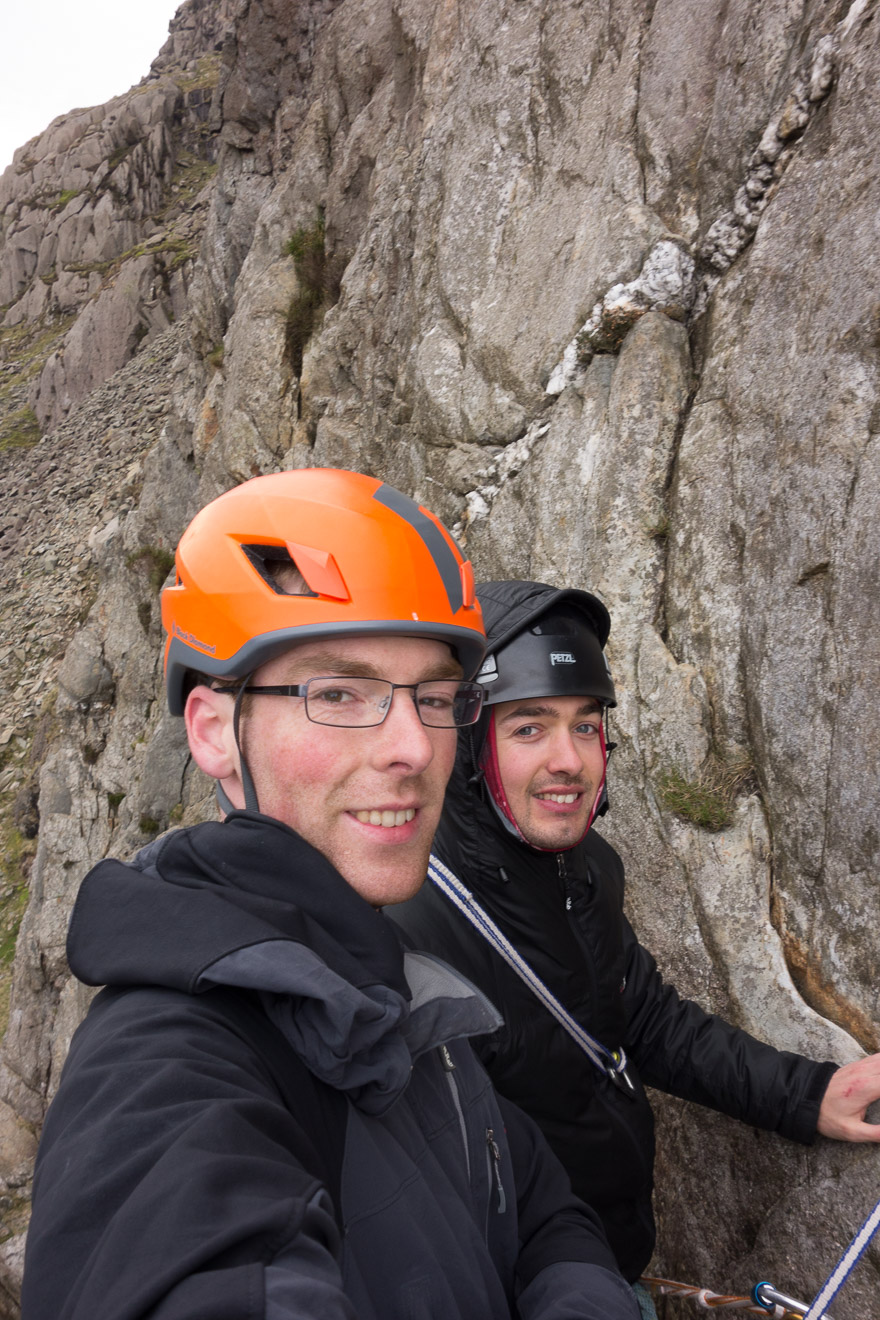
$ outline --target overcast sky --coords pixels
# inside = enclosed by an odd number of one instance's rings
[[[73,109],[98,105],[127,90],[145,76],[167,36],[169,23],[181,0],[33,0],[8,0],[3,4],[2,35],[0,39],[0,173],[11,163],[14,150],[44,129],[57,116]]]

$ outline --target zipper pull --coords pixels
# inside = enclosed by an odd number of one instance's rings
[[[445,1044],[441,1044],[439,1048],[442,1062],[445,1071],[449,1073],[455,1070],[455,1065],[451,1057],[449,1050]]]
[[[501,1177],[500,1168],[501,1154],[497,1143],[494,1138],[494,1131],[491,1127],[486,1132],[487,1145],[495,1179],[498,1195],[498,1213],[503,1214],[506,1210],[506,1197]]]
[[[572,901],[569,889],[568,875],[563,854],[557,852],[556,856],[558,876],[562,886],[565,899],[564,905],[566,911],[570,911],[572,907]]]

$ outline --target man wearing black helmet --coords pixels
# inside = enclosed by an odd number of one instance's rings
[[[128,864],[106,859],[84,878],[67,941],[71,969],[88,985],[105,985],[77,1033],[40,1142],[23,1290],[23,1320],[475,1320],[634,1320],[637,1310],[601,1230],[530,1119],[496,1096],[466,1039],[498,1025],[497,1011],[471,986],[428,955],[407,953],[382,907],[412,895],[422,882],[456,746],[456,729],[478,717],[482,692],[470,681],[486,645],[470,567],[438,520],[386,484],[357,473],[315,470],[261,476],[226,493],[197,515],[178,547],[175,580],[163,593],[169,707],[184,716],[193,759],[217,784],[226,819],[170,832]]]
[[[501,581],[478,587],[490,645],[478,679],[487,691],[481,720],[459,734],[459,751],[434,849],[441,863],[419,895],[391,912],[417,946],[437,953],[464,973],[501,1009],[505,1025],[476,1044],[499,1091],[534,1116],[567,1169],[576,1192],[598,1210],[624,1276],[635,1283],[651,1258],[655,1235],[651,1201],[654,1156],[653,1117],[643,1087],[648,1084],[807,1143],[817,1132],[853,1140],[880,1140],[880,1127],[863,1123],[866,1106],[880,1095],[880,1055],[841,1068],[774,1050],[683,999],[660,976],[653,958],[639,943],[623,912],[624,873],[620,856],[590,826],[605,806],[606,714],[616,698],[604,651],[611,620],[602,602],[583,590],[558,590],[540,583]],[[654,1313],[649,1297],[638,1288],[645,1316]]]

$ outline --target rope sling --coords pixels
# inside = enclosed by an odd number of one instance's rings
[[[458,908],[477,931],[505,961],[575,1041],[598,1070],[621,1089],[635,1092],[627,1072],[627,1059],[623,1049],[611,1051],[584,1029],[556,998],[461,881],[439,858],[431,854],[427,877]],[[880,1225],[880,1204],[880,1200],[866,1219],[810,1306],[779,1292],[768,1282],[758,1283],[750,1296],[714,1293],[706,1289],[669,1280],[643,1276],[641,1282],[658,1296],[689,1297],[700,1309],[718,1311],[742,1310],[748,1314],[782,1320],[791,1317],[801,1320],[831,1320],[825,1309],[841,1289]]]
[[[571,1016],[479,904],[467,888],[441,860],[432,854],[428,865],[428,877],[463,914],[473,926],[514,971],[575,1041],[600,1073],[620,1088],[633,1093],[634,1089],[627,1072],[627,1058],[622,1048],[614,1051],[608,1049]]]
[[[746,1314],[773,1320],[783,1320],[787,1317],[802,1317],[804,1313],[799,1304],[790,1299],[795,1309],[777,1302],[769,1306],[757,1304],[752,1296],[716,1293],[704,1288],[686,1284],[677,1281],[643,1275],[639,1281],[656,1297],[676,1297],[690,1299],[699,1309],[716,1312],[740,1311]]]

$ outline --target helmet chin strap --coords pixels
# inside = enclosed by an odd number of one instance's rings
[[[249,673],[244,679],[236,694],[233,712],[233,729],[236,747],[239,755],[240,777],[245,799],[245,810],[259,813],[259,804],[254,782],[243,752],[240,729],[241,709],[244,695],[251,676]],[[238,810],[231,801],[219,781],[216,785],[216,797],[221,810],[226,814]]]
[[[479,761],[489,793],[490,802],[504,828],[522,843],[529,843],[521,831],[507,799],[501,778],[498,760],[495,721],[495,712],[493,708],[490,713],[485,739]]]
[[[219,781],[216,781],[215,788],[215,794],[217,803],[220,810],[224,815],[228,815],[233,812],[239,809],[232,802]]]
[[[492,711],[486,738],[480,758],[480,766],[483,770],[491,804],[501,822],[507,831],[520,841],[537,851],[552,852],[563,852],[577,846],[585,838],[605,800],[605,791],[608,751],[616,744],[607,745],[604,724],[600,723],[599,730],[603,759],[603,770],[585,829],[578,839],[564,848],[553,847],[547,848],[532,843],[523,833],[511,808],[502,782],[498,757],[495,724],[495,710]]]

